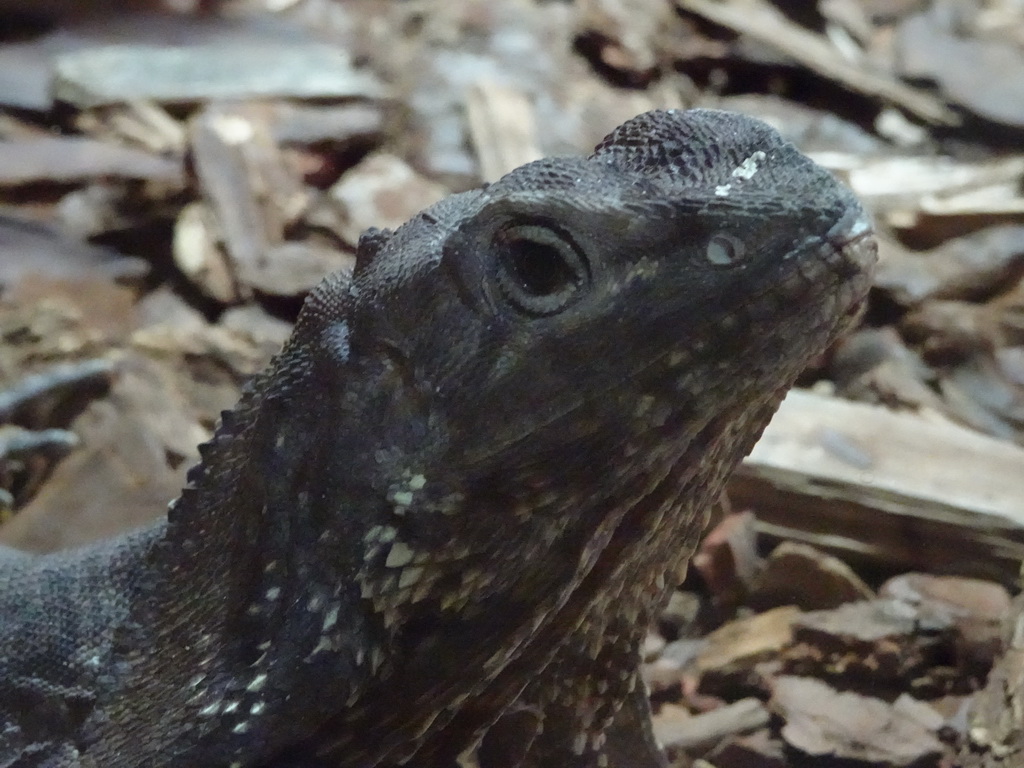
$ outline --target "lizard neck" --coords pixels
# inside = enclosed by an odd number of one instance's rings
[[[207,762],[222,763],[266,757],[281,745],[307,736],[338,702],[353,696],[369,673],[367,629],[358,608],[358,588],[343,573],[348,545],[334,529],[320,525],[312,499],[323,482],[315,421],[321,411],[310,402],[306,419],[296,417],[295,403],[310,393],[283,385],[279,366],[275,374],[259,378],[233,411],[225,413],[213,439],[201,447],[202,462],[189,472],[188,484],[170,510],[163,532],[150,549],[146,578],[137,583],[133,609],[135,624],[149,628],[146,643],[157,647],[133,670],[128,687],[165,708],[176,741]],[[335,495],[343,504],[358,503],[358,493]],[[276,411],[286,402],[292,410],[284,420]],[[301,701],[301,717],[295,717],[295,701]]]

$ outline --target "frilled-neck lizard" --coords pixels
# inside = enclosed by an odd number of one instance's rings
[[[356,768],[413,767],[648,768],[662,764],[638,672],[638,644],[683,572],[706,522],[706,512],[801,370],[855,322],[869,287],[875,251],[868,218],[848,190],[758,120],[720,111],[648,112],[615,129],[589,157],[560,157],[529,163],[483,189],[456,194],[417,215],[396,231],[371,230],[361,237],[354,274],[329,276],[307,299],[289,343],[221,422],[164,522],[89,548],[46,556],[8,555],[0,563],[0,766]]]

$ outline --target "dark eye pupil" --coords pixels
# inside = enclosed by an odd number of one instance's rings
[[[492,243],[496,260],[494,277],[501,294],[516,311],[531,317],[550,316],[568,307],[589,281],[588,265],[582,252],[568,235],[547,224],[525,222],[512,224],[496,231]]]
[[[506,265],[510,274],[524,291],[535,296],[547,296],[559,293],[578,282],[578,276],[571,266],[567,264],[560,250],[554,246],[525,239],[514,239],[506,244]]]

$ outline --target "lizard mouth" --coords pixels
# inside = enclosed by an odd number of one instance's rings
[[[877,243],[874,237],[874,230],[869,217],[863,210],[856,208],[836,222],[826,235],[826,240],[842,258],[847,267],[856,274],[844,292],[847,305],[841,316],[841,326],[843,331],[847,330],[860,316],[865,308],[877,261]]]
[[[869,216],[858,207],[848,211],[836,221],[826,234],[827,239],[839,248],[871,238],[873,234],[873,229]]]
[[[874,229],[868,215],[860,209],[855,209],[839,219],[826,234],[826,239],[844,258],[852,266],[857,268],[870,279],[877,259],[877,246],[874,237]]]

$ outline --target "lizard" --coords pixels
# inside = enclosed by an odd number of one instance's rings
[[[849,190],[764,123],[737,113],[698,109],[648,112],[617,127],[586,157],[553,157],[523,165],[491,185],[447,197],[394,230],[370,230],[361,236],[353,272],[331,275],[309,294],[285,348],[222,418],[163,521],[112,540],[52,555],[4,555],[0,566],[0,767],[19,768],[178,766],[294,768],[662,766],[638,669],[640,640],[683,574],[725,480],[754,443],[798,374],[856,322],[868,296],[876,249],[869,217]]]

